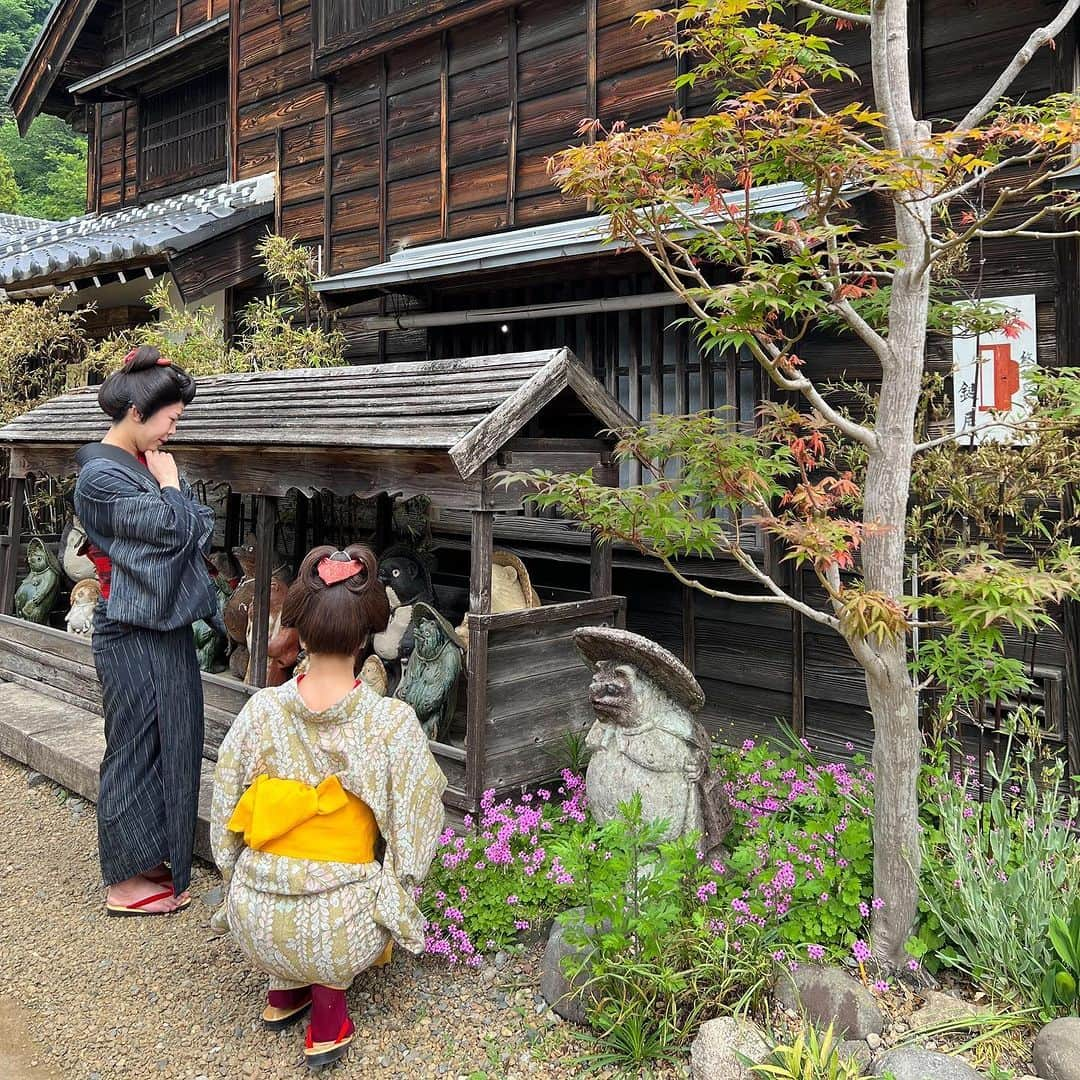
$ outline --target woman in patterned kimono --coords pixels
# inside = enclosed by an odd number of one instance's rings
[[[355,677],[356,662],[373,632],[385,627],[390,612],[372,551],[358,544],[342,552],[323,546],[308,553],[282,607],[282,625],[296,628],[310,658],[307,673],[283,685],[261,690],[246,704],[220,745],[211,815],[211,843],[225,882],[225,910],[230,931],[249,960],[271,977],[264,1022],[272,1028],[286,1027],[311,1009],[303,1053],[313,1069],[342,1057],[355,1034],[344,994],[357,974],[388,959],[393,941],[415,955],[423,950],[425,923],[412,894],[431,864],[444,819],[441,797],[446,784],[412,708],[401,701],[381,697]]]
[[[197,502],[170,455],[162,450],[195,392],[195,381],[151,346],[130,351],[121,370],[108,377],[99,390],[99,404],[114,422],[101,443],[83,447],[76,457],[80,467],[74,498],[103,592],[96,612],[92,648],[103,695],[106,747],[101,767],[98,812],[99,852],[109,915],[167,915],[187,907],[203,741],[202,687],[191,624],[217,614],[215,595],[204,561],[213,533],[213,511]]]

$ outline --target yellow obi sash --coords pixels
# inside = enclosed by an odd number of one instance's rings
[[[332,775],[315,787],[296,780],[272,778],[263,773],[250,785],[238,803],[228,823],[229,830],[243,834],[246,846],[256,850],[299,859],[348,863],[374,862],[379,831],[373,812],[363,801],[343,788],[337,777]]]

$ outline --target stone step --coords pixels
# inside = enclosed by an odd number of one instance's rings
[[[104,752],[105,742],[101,717],[31,689],[12,683],[0,681],[0,753],[29,767],[83,798],[97,802],[100,763]],[[197,856],[212,862],[209,840],[209,822],[214,762],[203,759],[198,820],[196,830],[195,849]]]

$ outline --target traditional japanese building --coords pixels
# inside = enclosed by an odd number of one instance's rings
[[[636,29],[631,20],[644,0],[59,0],[8,97],[22,130],[42,111],[67,117],[89,134],[88,216],[0,240],[0,285],[16,296],[66,288],[75,301],[134,312],[149,279],[168,274],[184,302],[213,304],[225,320],[261,287],[252,248],[268,228],[312,245],[325,272],[318,288],[347,336],[350,362],[423,361],[569,347],[625,410],[638,417],[728,405],[749,422],[761,393],[754,364],[740,355],[703,355],[641,257],[608,242],[604,221],[553,187],[546,160],[576,139],[582,117],[637,123],[710,108],[709,86],[671,88],[678,64],[662,48],[660,28]],[[706,721],[731,736],[774,730],[779,717],[829,751],[870,745],[862,675],[840,638],[782,609],[697,598],[629,551],[615,551],[615,592],[629,597],[628,623],[684,656],[707,692]],[[947,119],[961,116],[1055,6],[1045,0],[922,0],[911,5],[914,89],[922,116]],[[1074,358],[1080,338],[1075,242],[986,241],[979,272],[984,296],[1033,296],[1039,364]],[[1072,748],[1074,769],[1080,771],[1076,626],[1071,644],[1052,631],[1018,645],[1037,679],[1051,736]],[[538,583],[559,586],[571,567],[589,564],[589,539],[558,520],[519,514],[496,525],[496,542],[527,559]],[[1078,35],[1071,29],[1030,63],[1011,92],[1031,98],[1074,87]],[[817,342],[813,354],[830,372],[873,384],[878,376],[869,356],[848,339]],[[467,520],[446,510],[435,524],[449,563],[469,546]],[[753,193],[762,211],[798,214],[798,186],[779,184]],[[837,33],[839,59],[867,71],[866,39],[859,29]],[[752,588],[735,567],[718,560],[692,568],[735,589]],[[928,363],[947,371],[952,355],[936,344]],[[771,565],[776,555],[759,540],[757,555]]]

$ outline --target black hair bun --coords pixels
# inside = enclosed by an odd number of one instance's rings
[[[196,392],[195,380],[185,371],[163,356],[158,348],[151,346],[141,346],[130,351],[125,358],[122,367],[107,378],[99,389],[98,398],[102,410],[114,421],[121,421],[127,416],[130,409],[135,408],[141,420],[146,420],[161,408],[180,403],[186,406],[193,400]]]

